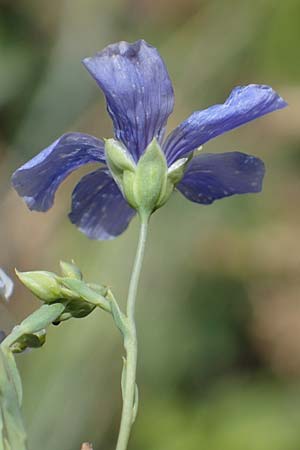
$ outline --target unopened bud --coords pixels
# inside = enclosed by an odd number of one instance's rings
[[[44,330],[40,330],[42,331],[32,334],[25,334],[20,337],[10,348],[13,353],[20,353],[24,351],[28,348],[38,348],[44,345],[44,344],[46,340],[46,331]]]
[[[56,301],[62,297],[61,285],[60,284],[57,277],[54,273],[45,271],[20,272],[16,271],[16,273],[21,282],[35,295],[40,299],[46,303],[51,303]]]
[[[68,314],[69,313],[71,317],[77,318],[81,318],[85,317],[91,313],[96,307],[96,305],[93,305],[85,301],[79,300],[74,300],[72,301],[71,301],[67,304],[65,309],[64,314]]]

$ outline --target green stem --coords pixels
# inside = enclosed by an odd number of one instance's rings
[[[148,225],[148,218],[144,219],[141,219],[141,224],[138,245],[129,287],[127,302],[127,330],[124,336],[124,345],[126,352],[126,359],[124,368],[125,372],[123,391],[123,407],[120,428],[116,450],[126,450],[128,443],[133,422],[133,411],[135,399],[136,385],[137,350],[137,341],[135,319],[135,307],[137,291],[143,262]]]

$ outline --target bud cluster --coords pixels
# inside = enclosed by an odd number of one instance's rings
[[[108,291],[106,287],[99,285],[85,283],[81,271],[74,263],[60,262],[61,276],[52,272],[46,271],[16,272],[21,281],[37,298],[47,304],[59,304],[63,305],[63,312],[52,323],[57,324],[63,321],[73,318],[80,318],[85,317],[91,313],[97,306],[105,310],[110,310],[110,306],[109,302],[106,298]]]

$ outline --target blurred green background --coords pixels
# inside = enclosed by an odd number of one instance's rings
[[[93,54],[111,42],[144,38],[158,48],[166,62],[175,88],[176,106],[169,122],[170,130],[191,112],[225,100],[233,86],[251,83],[271,84],[288,102],[289,108],[259,120],[208,143],[204,149],[212,152],[237,150],[263,157],[267,171],[263,194],[229,198],[208,207],[190,203],[176,193],[166,207],[153,216],[138,304],[140,410],[130,445],[130,450],[298,450],[300,446],[300,157],[299,113],[300,109],[300,4],[299,0],[227,0],[13,0],[2,0],[0,7],[0,176],[1,205],[0,228],[0,265],[13,277],[14,266],[20,270],[43,269],[57,271],[59,259],[75,259],[89,281],[109,283],[124,304],[139,225],[134,221],[125,234],[111,242],[91,242],[70,224],[67,218],[72,188],[84,172],[73,174],[59,191],[54,208],[48,214],[30,213],[8,184],[12,171],[66,131],[80,131],[108,138],[113,134],[101,92],[80,63],[83,57]],[[78,450],[82,441],[93,441],[95,450],[114,448],[120,418],[121,398],[119,385],[122,349],[121,338],[107,315],[97,312],[82,320],[74,320],[49,330],[46,347],[17,357],[24,382],[24,410],[30,438],[30,450]],[[17,283],[14,296],[7,309],[0,305],[0,326],[7,331],[27,314],[38,307],[38,302]]]

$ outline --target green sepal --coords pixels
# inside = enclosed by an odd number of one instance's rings
[[[136,177],[135,173],[129,171],[125,171],[123,175],[122,189],[124,196],[128,202],[131,207],[137,210],[138,209],[138,205],[137,200],[135,196],[135,183]]]
[[[124,145],[120,142],[114,139],[105,139],[105,151],[107,164],[110,166],[113,165],[115,169],[119,171],[120,173],[126,170],[133,171],[135,170],[135,164],[130,154]]]
[[[157,202],[157,209],[164,205],[169,198],[173,191],[177,183],[181,180],[183,176],[188,163],[190,160],[190,158],[183,158],[176,161],[168,168],[166,184],[165,189],[161,191],[161,194]]]
[[[186,168],[188,164],[192,157],[192,156],[188,157],[187,157],[179,159],[172,164],[168,169],[168,181],[173,184],[174,187],[182,178],[184,174]]]
[[[158,208],[158,200],[165,191],[167,182],[167,172],[168,170],[165,156],[159,144],[156,139],[153,139],[139,160],[136,171],[134,185],[134,191],[135,201],[137,205],[137,208],[141,215],[145,215],[149,216],[154,210]]]
[[[82,280],[83,276],[81,270],[77,267],[73,261],[71,263],[63,261],[60,261],[60,266],[63,277],[76,279],[81,280]]]
[[[162,206],[168,200],[176,185],[182,178],[190,157],[184,158],[177,161],[169,168],[164,153],[155,137],[150,143],[136,165],[126,147],[121,143],[113,139],[109,139],[105,140],[105,153],[108,166],[113,177],[130,206],[138,211],[142,219],[147,220],[154,211]]]
[[[105,151],[106,161],[112,175],[114,179],[120,188],[123,193],[123,179],[124,173],[129,172],[134,172],[136,167],[134,162],[130,154],[124,145],[120,142],[114,139],[105,139]]]

